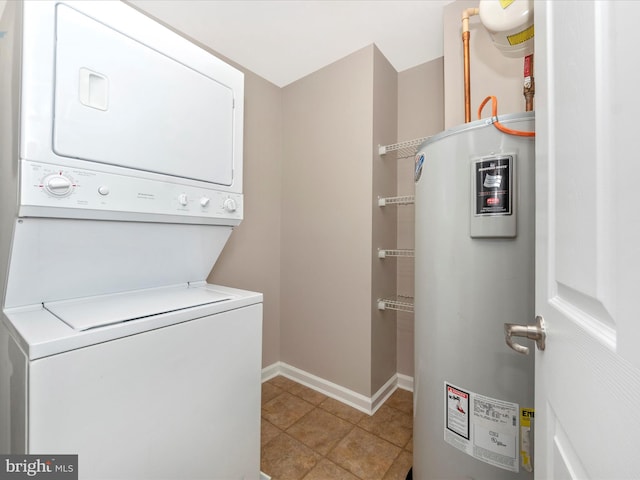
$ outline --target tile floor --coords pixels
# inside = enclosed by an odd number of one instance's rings
[[[412,464],[412,414],[413,402],[411,392],[398,389],[372,416],[368,415],[282,376],[278,376],[264,383],[262,390],[261,470],[276,480],[404,480]]]

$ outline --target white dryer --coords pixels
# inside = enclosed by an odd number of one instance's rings
[[[262,294],[207,284],[205,280],[232,231],[243,218],[242,171],[242,138],[244,81],[242,73],[125,4],[111,1],[6,2],[0,9],[0,102],[5,107],[0,115],[0,273],[2,308],[0,331],[0,454],[78,455],[80,479],[206,479],[259,478]]]

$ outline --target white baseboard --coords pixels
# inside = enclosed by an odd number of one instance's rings
[[[312,374],[282,362],[277,362],[262,369],[262,381],[264,382],[276,376],[281,375],[337,400],[370,415],[376,412],[379,407],[399,388],[412,391],[413,385],[413,378],[399,374],[393,375],[372,397],[368,397]]]
[[[398,388],[412,392],[413,392],[414,386],[414,381],[413,377],[397,373],[398,381]]]
[[[262,381],[263,383],[279,375],[280,373],[280,366],[281,362],[276,362],[262,369]]]
[[[371,397],[371,410],[370,414],[374,414],[395,391],[398,387],[397,386],[397,374],[395,374]]]

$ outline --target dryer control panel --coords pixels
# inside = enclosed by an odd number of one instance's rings
[[[243,217],[243,196],[237,193],[225,192],[192,184],[154,180],[132,176],[23,160],[21,164],[21,182],[19,216],[28,217],[88,218],[94,219],[223,225],[238,225]]]

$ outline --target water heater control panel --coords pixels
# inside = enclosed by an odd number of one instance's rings
[[[514,238],[517,233],[517,185],[515,181],[516,169],[516,153],[508,154],[493,154],[471,159],[471,195],[470,236],[474,238]]]
[[[74,168],[23,160],[21,164],[20,199],[19,216],[26,217],[90,218],[94,219],[223,225],[238,225],[243,217],[243,198],[241,194],[221,191],[194,183],[164,181],[86,169]]]

